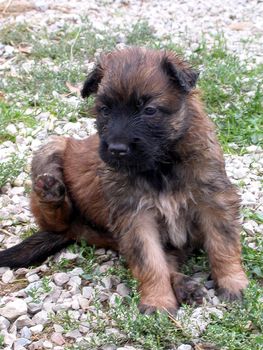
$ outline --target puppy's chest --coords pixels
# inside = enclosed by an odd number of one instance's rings
[[[157,197],[153,198],[153,204],[155,211],[156,218],[159,225],[160,234],[163,240],[169,242],[176,247],[182,247],[186,243],[187,237],[186,223],[187,207],[187,202],[185,196],[179,193],[172,194],[159,194]]]

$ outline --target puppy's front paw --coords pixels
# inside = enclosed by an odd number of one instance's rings
[[[173,279],[172,278],[172,283],[173,289],[177,299],[180,304],[187,304],[191,305],[196,304],[202,304],[203,300],[207,295],[207,294],[203,286],[197,282],[193,279],[187,276],[181,275],[179,279],[177,277]]]
[[[176,307],[171,307],[165,308],[167,307],[162,307],[162,308],[150,305],[140,303],[138,306],[139,310],[142,314],[149,315],[150,315],[156,312],[157,311],[159,311],[171,314],[172,315],[176,315],[178,308]]]
[[[178,309],[178,304],[176,299],[173,294],[171,295],[167,295],[167,297],[163,296],[158,298],[159,297],[145,297],[143,298],[138,306],[140,312],[146,315],[148,315],[152,314],[157,311],[166,312],[170,314],[175,315]]]
[[[33,189],[36,194],[37,194],[41,201],[41,202],[48,203],[58,204],[64,199],[65,195],[65,185],[58,179],[54,176],[50,174],[44,173],[46,174],[39,175],[35,180],[33,184]]]
[[[231,302],[236,301],[241,301],[243,297],[243,290],[238,291],[234,293],[230,291],[227,289],[223,288],[219,288],[218,290],[217,288],[217,295],[220,300],[223,301]]]
[[[230,301],[228,302],[242,300],[243,296],[243,292],[247,286],[248,284],[248,280],[244,272],[242,271],[233,275],[224,276],[224,277],[219,279],[216,283],[217,287],[217,294],[220,300],[225,301]]]

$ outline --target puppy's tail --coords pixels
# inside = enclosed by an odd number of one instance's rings
[[[47,232],[43,232],[38,232],[29,237],[23,241],[19,244],[0,252],[0,266],[13,268],[26,267],[37,264],[42,263],[45,259],[71,244],[75,241],[68,237],[66,232],[62,233]]]

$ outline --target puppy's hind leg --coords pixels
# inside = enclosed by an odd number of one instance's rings
[[[70,219],[72,208],[70,200],[67,195],[65,186],[63,180],[63,159],[65,150],[67,143],[67,139],[63,137],[53,137],[48,143],[40,148],[34,155],[32,162],[32,182],[31,205],[31,209],[40,227],[45,230],[60,231],[67,229]]]

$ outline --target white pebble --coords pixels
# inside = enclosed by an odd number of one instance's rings
[[[27,312],[27,305],[25,301],[21,299],[15,298],[14,300],[9,302],[2,307],[0,309],[0,315],[8,319],[9,320],[13,320],[22,315],[26,314]]]

